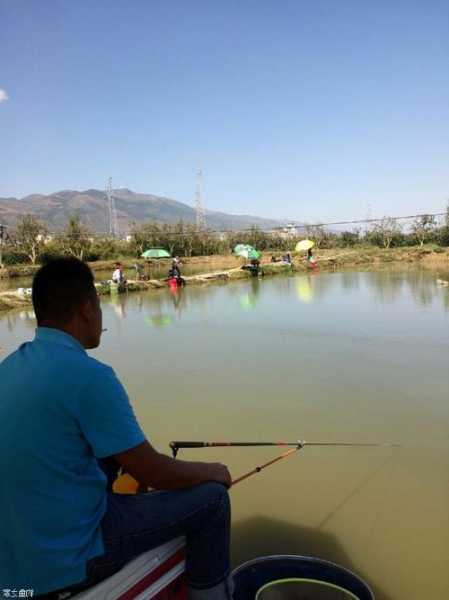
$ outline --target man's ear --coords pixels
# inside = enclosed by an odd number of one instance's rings
[[[92,301],[90,299],[86,299],[81,302],[79,307],[79,311],[78,311],[81,318],[85,321],[90,321],[92,318],[94,314],[94,309]]]

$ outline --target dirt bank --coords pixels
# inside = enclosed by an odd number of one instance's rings
[[[226,282],[232,280],[250,278],[251,274],[247,271],[238,267],[232,269],[207,273],[184,277],[187,285],[199,285],[217,282]],[[116,293],[140,291],[146,291],[157,288],[166,287],[165,280],[152,279],[148,281],[143,281],[129,280],[126,285],[119,291],[115,289],[111,290],[109,282],[98,282],[95,284],[99,295],[106,295],[112,293]],[[17,291],[0,292],[0,311],[8,310],[31,305],[31,297],[26,289],[24,294]],[[283,272],[290,272],[292,267],[283,263],[276,263],[263,265],[263,275],[274,275]]]
[[[401,269],[418,267],[433,270],[445,281],[449,276],[449,249],[444,249],[427,247],[383,249],[369,247],[363,248],[332,250],[316,250],[315,254],[321,271],[331,271],[351,269],[374,270],[385,268],[394,268]],[[204,268],[204,273],[184,277],[188,285],[199,285],[252,277],[250,273],[241,269],[243,260],[229,254],[228,256],[215,256],[183,258],[183,264],[187,266],[200,266]],[[293,263],[291,267],[280,262],[270,263],[271,252],[263,253],[261,262],[264,274],[268,276],[293,271],[307,271],[307,265],[303,256],[297,255],[293,257]],[[31,298],[12,291],[0,292],[0,311],[31,305]],[[152,279],[148,281],[128,281],[127,292],[144,291],[165,286],[164,280]],[[32,275],[39,267],[29,266],[25,267],[15,267],[9,271],[11,277]],[[98,261],[89,265],[93,271],[102,271],[113,268],[115,261]],[[102,295],[110,293],[109,283],[96,283],[98,293]],[[132,268],[136,260],[122,261],[125,268]],[[170,259],[166,261],[168,267]]]
[[[0,295],[0,311],[4,311],[27,306],[31,305],[31,297],[23,297],[16,293],[18,292],[2,292]]]
[[[376,266],[386,263],[418,263],[427,268],[446,268],[449,262],[449,248],[441,248],[429,245],[421,247],[411,247],[384,249],[370,246],[364,246],[349,248],[323,250],[319,249],[313,252],[323,268],[328,268],[327,263],[331,266],[348,266],[371,265]],[[238,268],[242,263],[242,259],[230,254],[228,255],[221,255],[190,257],[182,257],[182,263],[187,267],[200,267],[206,272],[218,269],[229,269]],[[16,265],[0,269],[0,279],[19,277],[32,277],[40,265]],[[88,263],[92,271],[113,271],[116,260],[109,260],[97,261]],[[119,258],[125,269],[132,269],[136,263],[144,267],[145,263],[144,259],[127,258]],[[262,258],[263,263],[269,262],[272,254],[280,257],[282,252],[265,251]],[[293,255],[293,260],[296,267],[300,269],[304,261],[303,255]],[[152,261],[154,265],[160,265],[168,270],[171,259],[162,259],[158,261]]]

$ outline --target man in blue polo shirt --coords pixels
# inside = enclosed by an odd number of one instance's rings
[[[88,356],[86,350],[99,346],[102,328],[102,314],[91,271],[85,263],[72,258],[50,261],[34,277],[32,298],[38,326],[34,340],[21,346],[0,364],[0,512],[2,519],[0,538],[0,589],[34,589],[34,595],[52,599],[67,598],[113,574],[138,554],[182,534],[187,538],[187,572],[190,599],[195,600],[231,598],[229,578],[229,551],[230,513],[227,489],[231,483],[229,471],[223,464],[175,460],[156,451],[147,440],[136,419],[125,391],[111,368]],[[160,491],[129,496],[109,492],[107,478],[99,463],[104,458],[125,469],[145,488],[151,487]]]

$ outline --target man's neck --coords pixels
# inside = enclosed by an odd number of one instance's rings
[[[38,323],[38,327],[46,327],[56,329],[61,331],[71,336],[75,339],[86,349],[85,339],[76,323],[72,322],[63,324],[49,320],[45,320]]]

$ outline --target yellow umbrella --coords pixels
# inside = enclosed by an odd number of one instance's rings
[[[295,249],[297,251],[306,251],[310,249],[315,245],[314,241],[306,239],[302,240],[296,244]]]

